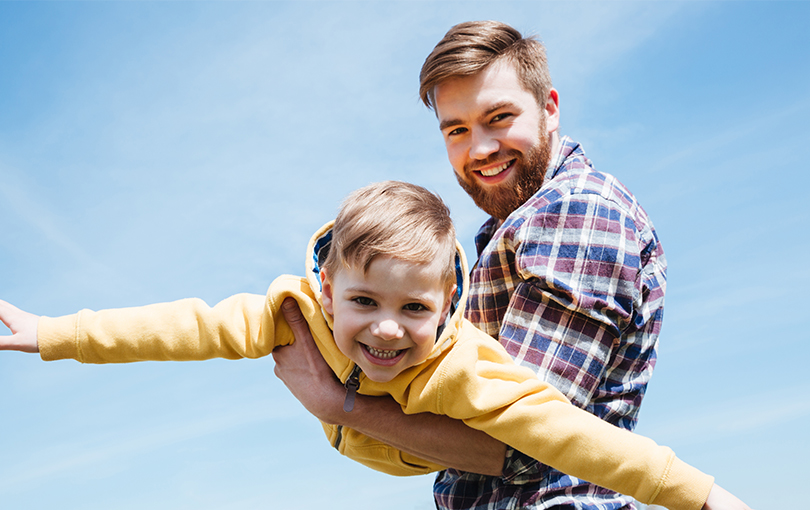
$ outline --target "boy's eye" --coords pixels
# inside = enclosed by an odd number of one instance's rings
[[[464,133],[468,130],[467,129],[463,127],[459,127],[452,130],[447,133],[447,136],[454,136],[459,135]]]
[[[427,310],[426,306],[420,303],[410,303],[406,305],[403,308],[408,311],[422,311]]]
[[[375,306],[375,302],[370,298],[361,296],[360,297],[356,297],[352,299],[354,302],[362,306]]]

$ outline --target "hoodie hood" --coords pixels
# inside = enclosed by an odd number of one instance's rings
[[[454,342],[462,322],[469,289],[469,273],[466,257],[461,245],[456,240],[456,261],[455,268],[457,288],[452,298],[451,311],[446,321],[439,329],[433,351],[427,360],[432,359],[449,347]],[[306,251],[306,277],[314,294],[321,307],[322,313],[330,328],[333,328],[333,317],[323,309],[322,298],[322,284],[320,274],[320,268],[325,261],[331,245],[332,237],[332,229],[334,221],[330,221],[318,230],[311,238]]]

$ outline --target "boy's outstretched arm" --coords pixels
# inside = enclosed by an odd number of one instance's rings
[[[295,336],[295,341],[292,345],[274,349],[273,354],[276,374],[310,413],[327,423],[345,426],[402,451],[440,465],[452,467],[465,471],[497,476],[501,474],[506,451],[503,443],[482,432],[472,429],[460,421],[444,416],[427,413],[406,415],[392,398],[358,395],[352,413],[345,413],[342,407],[346,391],[334,375],[317,349],[307,324],[293,300],[285,300],[282,311]]]
[[[31,353],[35,353],[39,352],[37,340],[37,327],[39,316],[24,311],[16,307],[5,301],[0,300],[0,319],[11,331],[13,335],[7,336],[0,336],[0,350],[13,350]]]

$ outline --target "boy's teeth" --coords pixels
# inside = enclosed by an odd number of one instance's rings
[[[374,356],[381,359],[391,359],[397,356],[401,351],[397,350],[381,350],[367,345],[366,347],[369,352]]]
[[[483,176],[490,177],[498,174],[503,171],[509,166],[509,162],[506,162],[496,167],[480,171]]]

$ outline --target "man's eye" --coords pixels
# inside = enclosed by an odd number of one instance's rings
[[[427,310],[427,307],[420,303],[410,303],[406,305],[405,304],[404,309],[410,311],[420,311]]]
[[[461,127],[452,130],[447,133],[447,136],[455,136],[466,133],[468,129]]]
[[[491,123],[499,122],[500,121],[508,118],[512,116],[512,114],[510,113],[501,113],[496,115],[492,118]]]
[[[356,297],[352,299],[356,303],[362,306],[373,306],[375,305],[374,301],[370,298],[366,297]]]

